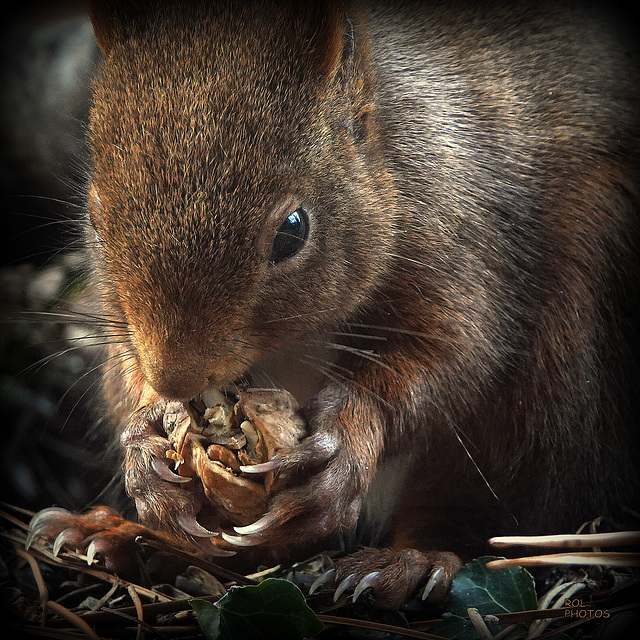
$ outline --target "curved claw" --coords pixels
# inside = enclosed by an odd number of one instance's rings
[[[436,584],[444,572],[444,568],[440,566],[433,570],[428,580],[422,593],[421,598],[423,601],[427,599]]]
[[[25,543],[25,549],[28,550],[36,538],[38,538],[45,530],[48,526],[56,525],[58,520],[61,521],[73,515],[70,511],[59,507],[51,507],[42,510],[35,514],[31,519],[29,523],[29,531]]]
[[[333,568],[328,570],[319,576],[311,585],[309,589],[308,595],[312,595],[314,593],[322,586],[333,580],[335,576],[336,570]]]
[[[82,541],[82,535],[79,531],[69,528],[67,528],[58,534],[52,546],[52,552],[54,556],[58,556],[63,546],[78,548]]]
[[[210,556],[227,557],[235,556],[237,552],[219,547],[212,542],[211,539],[201,538],[196,538],[194,541],[197,547],[201,549]],[[220,537],[219,533],[214,537]]]
[[[228,534],[221,532],[222,539],[229,543],[234,545],[244,547],[260,545],[261,541],[254,538],[254,539],[248,537],[242,536],[236,536]]]
[[[356,574],[352,573],[343,579],[337,587],[333,597],[333,603],[337,602],[340,597],[346,590],[352,586],[356,580]]]
[[[25,549],[27,552],[30,548],[33,542],[40,534],[46,525],[41,525],[35,528],[34,527],[30,527],[25,543]]]
[[[252,535],[259,533],[263,531],[270,526],[274,522],[275,518],[273,515],[267,514],[262,517],[255,522],[249,525],[237,527],[239,526],[233,527],[236,532],[242,535]]]
[[[178,525],[186,532],[196,537],[201,537],[206,538],[215,536],[217,533],[208,530],[198,523],[194,516],[186,516],[185,514],[178,516],[177,521]]]
[[[92,540],[87,548],[86,555],[86,560],[88,565],[93,564],[98,547],[95,540]]]
[[[59,517],[63,517],[65,518],[74,515],[69,510],[59,507],[49,507],[37,512],[31,519],[29,523],[29,528],[35,528],[43,524],[50,524]]]
[[[277,471],[282,465],[282,461],[278,459],[273,459],[266,462],[260,463],[253,465],[241,465],[239,468],[241,472],[248,473],[264,473],[272,471]]]
[[[368,574],[359,582],[354,591],[352,597],[352,602],[356,602],[360,596],[366,589],[375,587],[378,583],[379,571],[375,571]]]
[[[180,476],[172,472],[169,468],[170,461],[166,462],[154,456],[151,460],[151,467],[160,478],[169,482],[178,484],[190,482],[193,478]]]

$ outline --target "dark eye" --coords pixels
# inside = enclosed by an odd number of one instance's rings
[[[293,211],[285,218],[277,232],[274,239],[269,260],[273,265],[293,257],[301,250],[304,245],[308,235],[309,223],[309,218],[306,211],[302,206]]]

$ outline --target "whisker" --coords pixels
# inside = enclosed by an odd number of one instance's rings
[[[124,353],[118,353],[105,361],[101,362],[90,369],[80,376],[64,393],[59,400],[56,406],[57,411],[68,394],[86,377],[94,374],[104,367],[105,362],[112,360],[117,360],[105,373],[106,373],[121,365],[129,359],[134,357],[133,354],[123,358]],[[65,428],[72,414],[90,390],[100,383],[102,376],[97,376],[95,380],[88,386],[76,401],[68,413],[67,417],[61,427],[61,431]]]
[[[319,315],[327,313],[331,313],[342,309],[347,305],[341,305],[334,307],[316,311],[285,316],[278,318],[264,321],[259,324],[264,325],[287,321],[306,317]]]
[[[334,382],[340,386],[343,390],[347,390],[348,388],[345,382],[345,378],[340,379],[338,374],[335,372],[331,373],[328,368],[323,366],[316,362],[313,362],[305,357],[306,358],[300,358],[300,362],[313,369],[317,371],[330,380]]]
[[[382,336],[377,336],[370,334],[366,334],[351,332],[342,332],[336,331],[331,334],[337,336],[355,338],[359,338],[371,340],[383,341],[387,341],[389,338]]]
[[[71,209],[77,209],[81,211],[85,208],[83,204],[49,196],[34,194],[26,194],[16,194],[11,196],[12,198],[23,199],[43,200],[52,203],[61,204]],[[20,215],[29,216],[36,216],[39,215],[27,212],[20,212]]]
[[[398,259],[404,260],[413,264],[419,265],[419,266],[431,268],[433,266],[432,264],[417,260],[413,258],[399,254],[391,253],[387,253],[386,255],[393,258]]]
[[[314,340],[310,340],[309,343],[320,344],[329,349],[344,351],[370,361],[389,371],[395,375],[399,375],[396,370],[391,367],[381,360],[373,351],[360,349],[337,343]]]
[[[354,372],[350,369],[332,361],[320,357],[312,354],[305,354],[304,357],[321,363],[326,366],[335,370],[339,370],[343,372],[347,377],[352,377]]]
[[[454,340],[445,338],[432,333],[400,328],[391,326],[349,322],[347,326],[352,326],[366,329],[370,329],[382,331],[386,331],[394,333],[407,335],[424,338],[431,341],[443,342],[449,344],[455,343]]]
[[[83,311],[69,309],[64,311],[50,310],[27,310],[18,312],[14,315],[10,314],[4,317],[4,321],[19,322],[27,319],[31,319],[83,324],[90,323],[99,326],[111,327],[112,326],[128,327],[127,322],[115,317],[103,316]]]
[[[396,409],[386,400],[369,388],[352,378],[352,372],[345,368],[329,361],[324,361],[309,354],[299,361],[315,369],[333,381],[339,384],[342,388],[346,390],[351,386],[355,386],[381,403],[391,410],[396,411]],[[328,366],[324,367],[319,364],[307,360],[307,358],[324,362]],[[343,375],[334,369],[339,368],[348,371],[350,375]]]

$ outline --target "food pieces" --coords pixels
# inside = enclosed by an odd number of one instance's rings
[[[181,477],[199,479],[205,496],[214,508],[222,524],[246,525],[255,521],[267,511],[267,501],[275,480],[273,472],[244,474],[241,467],[266,462],[281,450],[291,448],[305,436],[305,424],[295,399],[285,390],[253,389],[240,391],[237,401],[216,390],[208,390],[186,405],[181,402],[168,403],[162,424],[173,447],[166,454],[175,464],[176,471]],[[278,485],[287,480],[279,478]]]

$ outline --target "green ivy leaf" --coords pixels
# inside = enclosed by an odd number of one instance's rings
[[[450,613],[460,616],[466,616],[468,607],[475,607],[483,615],[522,611],[536,608],[537,602],[534,580],[530,573],[521,567],[512,567],[500,570],[487,569],[486,563],[497,558],[486,556],[466,563],[453,581],[449,606]]]
[[[435,634],[457,640],[467,640],[476,636],[473,626],[469,621],[461,619],[467,616],[467,609],[474,606],[482,616],[534,609],[538,606],[534,580],[530,573],[521,567],[512,567],[501,570],[487,569],[486,563],[497,558],[487,556],[476,559],[464,565],[454,580],[452,586],[448,610],[445,618],[429,630]]]
[[[215,604],[205,600],[199,599],[193,599],[188,602],[196,612],[198,622],[204,635],[207,640],[218,640],[220,636],[220,610]]]
[[[296,585],[286,580],[270,578],[255,586],[233,587],[215,604],[195,599],[190,602],[196,611],[199,623],[207,640],[240,640],[244,638],[254,638],[258,640],[298,640],[318,633],[323,629],[323,625],[307,605],[303,595]]]

